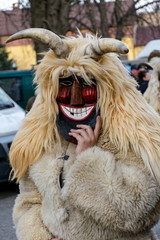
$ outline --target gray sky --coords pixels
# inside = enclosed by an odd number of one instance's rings
[[[18,0],[0,0],[0,10],[11,10],[13,5],[13,4],[18,2]],[[27,0],[26,1],[27,3]]]
[[[0,0],[0,10],[12,9],[12,4],[18,1],[14,0]]]

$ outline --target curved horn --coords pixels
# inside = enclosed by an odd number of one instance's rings
[[[116,39],[110,38],[101,38],[103,39],[98,39],[88,45],[85,50],[85,55],[88,55],[93,58],[97,58],[102,55],[106,53],[113,52],[115,52],[123,54],[127,54],[129,51],[126,45],[120,41]]]
[[[30,28],[18,32],[14,34],[7,39],[6,43],[19,39],[27,38],[31,38],[37,40],[38,40],[47,45],[54,51],[57,56],[66,56],[66,55],[68,52],[68,47],[64,40],[63,40],[58,36],[54,33],[48,30],[41,28]]]

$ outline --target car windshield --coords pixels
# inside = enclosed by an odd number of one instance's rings
[[[1,110],[14,107],[14,104],[7,95],[7,93],[6,95],[2,89],[0,89],[0,110]]]

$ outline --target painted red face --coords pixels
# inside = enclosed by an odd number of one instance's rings
[[[84,80],[84,79],[79,77],[75,75],[73,75],[67,78],[61,79],[60,78],[59,87],[59,92],[57,98],[57,102],[59,106],[61,112],[68,118],[74,121],[81,121],[87,119],[92,113],[95,110],[97,101],[97,91],[96,86],[95,84],[91,85],[88,85]]]

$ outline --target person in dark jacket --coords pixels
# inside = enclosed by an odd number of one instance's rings
[[[140,63],[142,64],[139,64],[137,68],[138,70],[138,76],[137,78],[138,86],[137,88],[143,95],[146,90],[148,86],[149,81],[151,77],[152,68],[149,64],[145,63]]]

